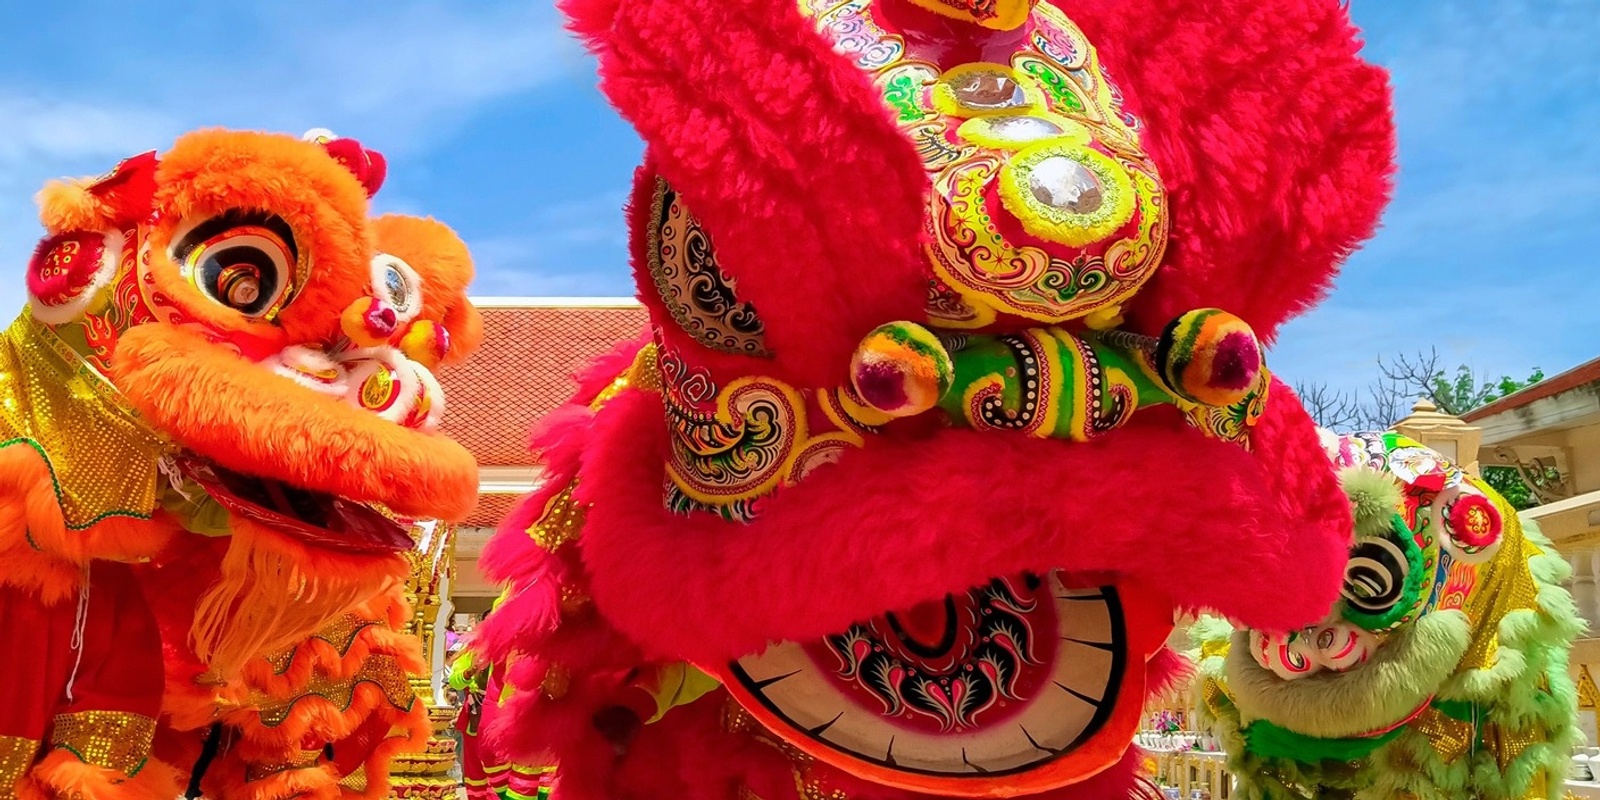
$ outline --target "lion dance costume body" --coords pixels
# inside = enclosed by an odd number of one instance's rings
[[[1339,602],[1320,625],[1285,635],[1233,630],[1225,623],[1209,619],[1196,627],[1204,708],[1215,720],[1243,798],[1281,800],[1304,798],[1542,800],[1562,797],[1571,748],[1582,739],[1576,724],[1576,691],[1568,672],[1568,649],[1582,626],[1563,582],[1569,566],[1492,488],[1437,453],[1392,432],[1328,437],[1330,454],[1355,508],[1355,538]]]
[[[219,798],[385,797],[389,757],[427,737],[428,722],[405,677],[422,666],[419,643],[397,631],[408,614],[401,589],[411,523],[463,517],[476,499],[476,467],[465,449],[431,431],[444,400],[428,368],[476,348],[482,324],[464,296],[472,265],[456,235],[430,219],[369,216],[368,200],[384,179],[385,161],[353,140],[210,131],[187,134],[168,152],[129,159],[100,180],[51,184],[39,197],[46,234],[27,270],[29,306],[0,339],[0,599],[10,671],[0,688],[0,797],[171,798],[187,793]]]
[[[564,800],[688,797],[703,800],[907,800],[918,797],[1112,798],[1147,791],[1131,741],[1148,695],[1178,680],[1183,662],[1165,647],[1177,609],[1210,608],[1250,626],[1286,631],[1319,621],[1337,597],[1351,515],[1305,410],[1263,367],[1259,343],[1318,298],[1347,252],[1372,231],[1388,192],[1394,141],[1385,75],[1362,61],[1345,9],[1336,0],[1102,0],[1054,5],[1017,0],[570,0],[565,8],[599,59],[603,89],[649,144],[630,209],[634,270],[652,329],[583,375],[576,396],[534,435],[544,482],[494,538],[482,563],[508,589],[474,645],[511,685],[488,735],[503,754],[527,764],[558,764],[554,795]]]

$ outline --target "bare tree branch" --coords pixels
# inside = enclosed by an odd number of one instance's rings
[[[1294,390],[1305,408],[1319,426],[1336,431],[1350,431],[1361,427],[1363,415],[1357,403],[1347,394],[1334,390],[1324,382],[1295,384]]]
[[[1414,358],[1401,354],[1386,362],[1381,356],[1378,360],[1379,370],[1387,382],[1391,384],[1397,392],[1408,393],[1410,399],[1427,397],[1444,413],[1454,415],[1464,413],[1466,409],[1459,409],[1453,397],[1443,397],[1438,388],[1444,377],[1444,371],[1440,366],[1440,358],[1435,346],[1425,354],[1419,351]],[[1398,420],[1398,416],[1385,425]]]

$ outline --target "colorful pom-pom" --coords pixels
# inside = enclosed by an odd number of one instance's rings
[[[923,326],[909,322],[896,322],[881,326],[870,333],[857,347],[851,362],[851,383],[858,397],[870,407],[892,418],[912,416],[926,411],[935,406],[952,385],[954,371],[950,356],[938,338]]]
[[[408,327],[401,339],[400,348],[410,359],[429,369],[434,369],[448,352],[450,342],[448,332],[444,327],[430,320],[419,320]]]
[[[122,234],[85,231],[61,234],[45,239],[38,245],[28,266],[26,284],[35,318],[48,324],[58,324],[78,318],[104,304],[103,290],[115,273],[123,239]]]
[[[394,333],[398,324],[397,312],[386,303],[369,296],[360,298],[347,307],[341,316],[341,328],[346,337],[359,347],[374,347],[387,341]]]
[[[1503,522],[1500,512],[1488,497],[1476,491],[1447,492],[1435,501],[1441,506],[1441,515],[1448,545],[1453,556],[1466,563],[1480,563],[1492,557],[1501,539]]]
[[[1183,399],[1205,406],[1222,407],[1237,403],[1246,397],[1262,370],[1263,359],[1259,342],[1250,326],[1238,317],[1217,309],[1200,309],[1185,313],[1169,324],[1160,336],[1155,355],[1156,363],[1169,390]]]

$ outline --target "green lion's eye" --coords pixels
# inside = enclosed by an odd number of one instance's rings
[[[1369,631],[1387,630],[1405,622],[1422,598],[1426,580],[1422,548],[1417,545],[1399,515],[1394,515],[1392,532],[1385,535],[1361,538],[1352,550],[1346,566],[1341,594],[1344,600],[1344,615],[1347,620]]]

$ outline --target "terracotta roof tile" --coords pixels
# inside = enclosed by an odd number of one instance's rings
[[[536,420],[568,399],[573,389],[573,374],[594,358],[607,352],[619,341],[636,336],[648,322],[642,306],[612,300],[593,305],[565,304],[540,305],[537,299],[522,307],[499,306],[489,299],[481,306],[486,334],[482,348],[464,363],[441,368],[438,376],[448,401],[440,429],[467,447],[484,466],[510,466],[530,463],[526,445],[527,433]]]
[[[481,494],[478,498],[478,503],[470,514],[461,524],[468,527],[494,528],[505,518],[521,499],[523,495],[509,494]]]

